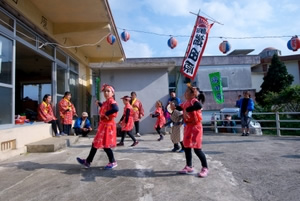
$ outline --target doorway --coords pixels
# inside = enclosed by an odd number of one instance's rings
[[[16,69],[15,92],[15,115],[25,114],[28,119],[33,120],[37,120],[37,112],[38,104],[41,103],[42,99],[45,94],[51,94],[52,72],[52,61],[38,53],[30,48],[19,42],[16,42]]]

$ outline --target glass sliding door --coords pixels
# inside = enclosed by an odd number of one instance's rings
[[[76,73],[70,72],[70,77],[69,81],[70,87],[70,91],[72,95],[72,101],[76,109],[78,109],[78,75]]]
[[[0,126],[4,124],[12,124],[13,116],[13,41],[7,38],[0,34],[0,92],[1,96],[0,101]]]
[[[57,68],[57,95],[59,96],[63,96],[66,91],[68,90],[67,87],[66,83],[67,77],[67,69],[58,65]]]

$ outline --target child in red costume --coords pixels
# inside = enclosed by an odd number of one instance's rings
[[[202,107],[201,103],[203,104],[205,100],[204,94],[200,92],[197,88],[190,85],[188,85],[185,94],[185,101],[179,106],[175,108],[178,110],[183,110],[183,116],[185,125],[184,132],[184,137],[183,141],[185,154],[186,158],[186,166],[178,173],[185,174],[191,173],[195,170],[192,165],[192,153],[191,149],[193,148],[195,153],[201,161],[202,168],[198,175],[200,177],[206,177],[208,173],[208,168],[207,164],[206,157],[201,148],[202,148],[203,127],[202,126]]]
[[[114,120],[117,115],[118,107],[117,103],[114,98],[114,89],[111,85],[104,84],[101,90],[103,93],[106,101],[99,105],[101,106],[99,112],[100,119],[99,123],[98,130],[94,139],[92,145],[89,155],[86,159],[77,158],[77,161],[86,168],[89,168],[92,161],[96,153],[97,149],[103,148],[107,155],[110,162],[105,166],[105,169],[112,169],[118,166],[114,156],[112,149],[116,146],[116,124]]]
[[[155,107],[156,105],[156,109],[154,113],[155,114],[151,114],[149,115],[153,118],[155,118],[156,116],[157,120],[154,127],[155,128],[157,132],[160,136],[158,140],[159,141],[163,140],[163,135],[161,133],[161,128],[165,125],[166,121],[165,116],[164,118],[163,106],[161,101],[157,101]]]
[[[130,136],[133,141],[132,147],[137,145],[138,143],[138,142],[132,134],[132,130],[134,125],[134,117],[133,119],[134,113],[133,108],[130,103],[131,98],[129,96],[125,96],[121,98],[123,100],[124,106],[124,111],[122,116],[119,122],[119,125],[121,125],[121,134],[122,132],[121,141],[116,145],[119,146],[124,146],[124,141],[126,134],[126,133]]]

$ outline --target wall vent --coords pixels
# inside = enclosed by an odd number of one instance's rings
[[[12,140],[6,141],[5,142],[1,142],[1,151],[11,150],[16,149],[16,139]]]

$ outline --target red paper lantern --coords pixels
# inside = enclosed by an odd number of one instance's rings
[[[177,45],[177,41],[174,37],[170,37],[170,39],[168,41],[168,46],[172,49],[176,47]]]
[[[293,51],[297,51],[300,47],[300,38],[299,40],[298,36],[294,36],[288,41],[287,45],[288,49],[292,50]]]
[[[109,34],[107,37],[107,42],[112,45],[113,45],[116,39],[116,38],[113,34]]]
[[[126,31],[124,30],[121,34],[121,39],[125,42],[129,40],[130,38],[130,34]]]
[[[223,41],[221,44],[220,42],[219,49],[223,54],[226,54],[229,50],[230,52],[231,46],[228,41]]]

